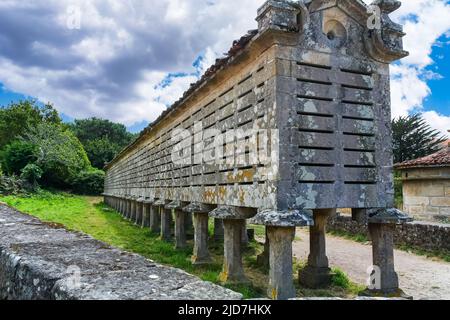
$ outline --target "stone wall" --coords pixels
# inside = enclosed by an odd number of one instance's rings
[[[396,245],[403,245],[412,246],[429,251],[437,251],[435,250],[450,252],[450,225],[419,221],[397,226],[394,235]],[[351,217],[339,215],[338,216],[330,220],[327,227],[327,230],[332,231],[342,231],[354,235],[361,234],[365,235],[369,238],[368,228],[366,224],[361,224],[357,222],[353,221]]]
[[[403,210],[415,217],[417,220],[430,221],[450,221],[450,167],[446,168],[433,168],[423,169],[417,168],[405,170],[402,174],[403,182]]]
[[[84,234],[70,232],[57,226],[45,224],[34,218],[0,204],[0,300],[158,300],[231,299],[241,299],[241,295],[225,288],[204,281],[181,270],[157,264],[142,257],[113,248]]]

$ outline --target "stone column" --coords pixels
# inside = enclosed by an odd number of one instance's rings
[[[292,245],[295,235],[295,227],[269,227],[267,229],[267,234],[270,244],[269,253],[269,264],[270,268],[269,275],[269,281],[268,296],[275,300],[285,300],[296,296],[296,293],[293,281],[293,268]]]
[[[175,249],[183,249],[187,246],[186,239],[186,231],[185,227],[186,213],[184,212],[180,209],[174,209],[175,221]]]
[[[150,230],[155,234],[159,234],[160,232],[161,219],[160,212],[160,208],[152,205],[150,208]]]
[[[293,272],[292,243],[294,239],[296,227],[312,226],[314,223],[312,212],[304,210],[288,210],[284,211],[262,210],[252,219],[251,223],[266,226],[266,245],[265,250],[269,250],[269,265],[270,269],[269,274],[270,277],[269,282],[268,296],[273,299],[287,299],[294,298],[296,295],[293,279]]]
[[[314,226],[310,226],[310,253],[308,259],[307,266],[299,274],[300,283],[305,286],[311,288],[323,288],[329,286],[331,283],[332,276],[331,271],[326,253],[326,229],[327,219],[336,213],[336,209],[325,209],[323,210],[314,210]]]
[[[247,223],[245,219],[242,228],[242,237],[241,235],[242,243],[243,247],[247,247],[249,243],[249,239],[247,229]]]
[[[208,228],[209,217],[207,212],[193,212],[194,224],[194,244],[193,255],[191,260],[193,265],[199,265],[208,264],[212,261],[209,253],[208,246],[208,237],[209,233]]]
[[[148,228],[150,225],[150,210],[151,202],[147,201],[144,201],[143,204],[143,217],[141,227],[144,228]]]
[[[268,233],[267,228],[266,226],[264,249],[264,250],[262,253],[257,256],[257,263],[258,265],[267,269],[269,268],[270,248]]]
[[[132,202],[131,198],[127,198],[127,203],[126,214],[126,218],[128,221],[131,217],[132,207]]]
[[[370,289],[375,292],[379,292],[387,295],[397,293],[399,290],[399,282],[397,273],[395,272],[394,261],[394,237],[395,225],[391,224],[385,224],[369,223],[369,231],[372,239],[373,257],[373,264],[374,268],[373,281]]]
[[[192,239],[194,235],[194,230],[193,215],[192,213],[186,212],[185,221],[185,226],[186,234],[189,239]]]
[[[130,218],[131,222],[135,222],[136,216],[136,200],[137,199],[133,198],[131,200],[131,210],[129,220]]]
[[[223,220],[219,219],[214,219],[214,240],[217,241],[223,241],[224,239],[224,231]]]
[[[163,207],[160,208],[161,216],[161,239],[165,241],[171,241],[172,239],[171,224],[172,220],[171,215],[172,217],[172,209],[166,209]]]
[[[220,276],[221,283],[244,283],[249,282],[245,276],[242,261],[242,230],[246,221],[242,219],[223,219],[224,231],[224,261],[223,270]]]

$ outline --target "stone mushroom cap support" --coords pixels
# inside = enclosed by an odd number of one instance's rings
[[[223,220],[224,232],[224,259],[223,270],[220,276],[220,281],[223,283],[247,283],[248,281],[244,273],[242,261],[242,234],[246,219],[251,218],[255,213],[254,209],[228,206],[218,206],[215,210],[211,211],[209,215],[210,217]]]
[[[183,208],[184,212],[192,214],[194,217],[194,243],[193,254],[191,260],[193,265],[201,265],[210,264],[212,261],[211,257],[209,253],[208,247],[209,225],[208,213],[215,207],[198,202],[193,202]]]
[[[275,300],[284,300],[292,298],[296,296],[293,278],[292,242],[295,236],[295,228],[298,227],[312,226],[314,223],[312,212],[303,210],[289,210],[281,212],[270,210],[263,210],[256,215],[250,222],[259,225],[265,225],[268,239],[269,255],[269,264],[270,268],[269,281],[268,296]]]
[[[395,296],[403,295],[403,292],[400,290],[398,276],[395,271],[394,258],[394,232],[396,225],[407,223],[413,221],[411,217],[397,209],[394,208],[390,209],[377,209],[369,210],[369,230],[372,241],[373,253],[373,273],[371,276],[370,285],[365,294]]]
[[[186,213],[182,210],[185,204],[178,200],[176,200],[166,205],[165,209],[172,211],[175,217],[175,249],[183,249],[187,246],[186,239],[186,228],[185,230],[186,224],[185,222],[186,218]]]

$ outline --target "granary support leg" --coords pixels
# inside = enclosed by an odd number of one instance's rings
[[[131,202],[131,214],[130,218],[131,222],[135,222],[136,221],[137,207],[137,203],[135,199],[132,199]]]
[[[266,227],[264,248],[263,252],[257,256],[257,263],[258,265],[268,269],[269,268],[270,248],[268,233],[268,230],[267,232],[268,227]]]
[[[242,226],[242,235],[241,233],[242,246],[244,247],[248,246],[249,242],[249,239],[247,229],[247,222],[245,219]]]
[[[172,213],[172,209],[166,209],[163,207],[161,207],[161,239],[165,241],[170,241],[172,238],[171,228],[171,224],[172,218],[171,220]]]
[[[214,221],[214,240],[217,241],[223,241],[224,237],[224,230],[223,221],[224,220],[215,218]]]
[[[311,288],[322,288],[330,285],[332,276],[331,271],[326,253],[326,229],[327,219],[336,213],[336,209],[326,209],[324,210],[314,210],[314,225],[310,227],[310,252],[307,265],[304,270],[300,271],[299,277],[300,283],[305,286]]]
[[[194,220],[194,247],[192,259],[192,265],[198,265],[207,264],[211,263],[211,258],[208,249],[208,222],[209,220],[208,213],[202,213],[194,212],[193,216]]]
[[[369,231],[372,239],[373,257],[373,264],[374,268],[372,277],[371,286],[372,291],[388,295],[396,293],[399,291],[399,282],[397,273],[395,272],[394,263],[394,235],[395,225],[393,224],[369,223]]]
[[[191,236],[191,238],[194,234],[194,229],[193,216],[191,213],[187,213],[186,211],[185,222],[185,226],[186,234]]]
[[[183,249],[187,246],[186,239],[186,235],[185,222],[187,214],[180,209],[176,209],[174,210],[175,220],[175,249]]]
[[[292,245],[295,235],[295,227],[271,227],[267,227],[267,234],[270,243],[269,252],[269,264],[270,268],[269,275],[269,281],[268,296],[275,300],[285,300],[296,296],[295,288],[293,282],[293,270]]]
[[[126,217],[126,219],[130,219],[132,210],[132,201],[131,199],[127,199]]]
[[[139,226],[142,224],[143,206],[142,202],[138,200],[136,202],[136,206],[135,223],[138,227]]]
[[[159,234],[160,232],[160,224],[161,226],[160,217],[161,219],[160,212],[160,208],[152,205],[150,208],[150,230],[155,234]]]
[[[150,225],[150,204],[144,202],[143,205],[143,216],[142,223],[141,227],[144,228],[148,228]]]
[[[223,219],[224,231],[224,261],[223,270],[220,276],[221,283],[244,283],[249,282],[245,276],[242,261],[242,230],[246,220],[240,219]]]

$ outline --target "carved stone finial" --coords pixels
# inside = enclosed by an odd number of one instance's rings
[[[259,32],[261,33],[267,30],[275,30],[289,32],[299,32],[302,27],[302,21],[299,21],[299,16],[303,21],[304,10],[301,9],[305,7],[304,1],[294,2],[283,0],[267,0],[258,10],[258,14],[257,19]]]
[[[405,34],[401,25],[395,23],[389,18],[389,14],[396,10],[401,6],[401,2],[396,0],[377,0],[371,4],[371,8],[379,8],[371,13],[380,17],[375,16],[376,19],[379,19],[379,24],[375,23],[373,27],[368,29],[370,29],[364,39],[367,50],[371,57],[378,61],[386,63],[390,63],[410,55],[408,52],[403,50],[403,43],[402,38]]]

